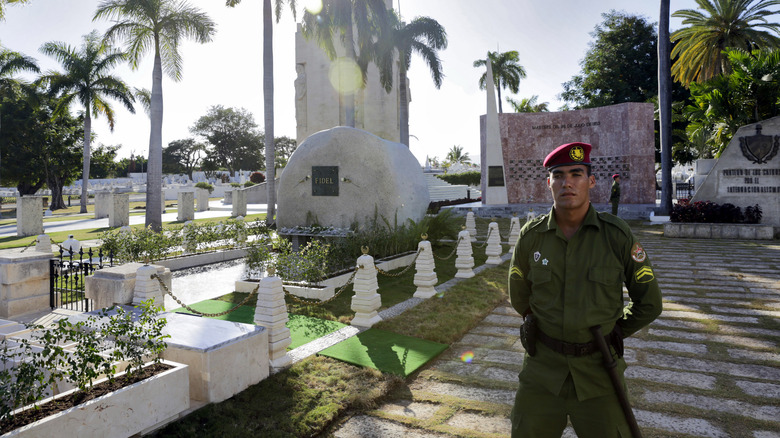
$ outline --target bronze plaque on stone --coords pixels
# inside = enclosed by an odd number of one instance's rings
[[[488,166],[488,179],[487,183],[488,187],[505,187],[504,178],[503,166]]]
[[[339,196],[339,189],[338,166],[312,166],[312,196]]]

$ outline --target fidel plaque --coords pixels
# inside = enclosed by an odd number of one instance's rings
[[[503,166],[488,166],[488,187],[501,187],[505,186],[504,177]]]
[[[312,166],[312,196],[339,196],[339,189],[338,166]]]

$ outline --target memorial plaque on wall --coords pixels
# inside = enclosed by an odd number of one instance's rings
[[[312,166],[312,171],[311,175],[312,179],[312,196],[339,196],[339,189],[338,166]]]
[[[503,166],[488,166],[488,187],[501,187],[505,186],[504,181],[504,177]]]

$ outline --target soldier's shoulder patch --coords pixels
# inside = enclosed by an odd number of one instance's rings
[[[533,219],[525,223],[520,232],[520,236],[524,236],[528,232],[533,229],[543,224],[547,224],[547,216],[549,216],[545,214],[536,217]]]
[[[524,276],[522,272],[519,267],[515,266],[511,266],[513,267],[510,270],[510,277],[516,277],[522,279]]]
[[[625,221],[618,217],[605,212],[598,212],[598,216],[602,221],[607,223],[617,228],[621,231],[623,235],[628,236],[633,235],[629,226]]]
[[[645,251],[639,242],[635,242],[631,249],[631,256],[633,260],[639,263],[643,263],[647,259],[647,255]]]
[[[637,283],[647,283],[651,282],[654,278],[654,274],[652,268],[648,266],[643,266],[635,272],[635,278]]]

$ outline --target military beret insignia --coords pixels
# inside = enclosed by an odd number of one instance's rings
[[[639,263],[643,262],[647,259],[647,255],[642,247],[638,241],[633,246],[631,250],[631,256],[633,260]]]
[[[570,149],[569,155],[572,160],[580,162],[584,160],[585,154],[583,148],[580,146],[575,146]]]

